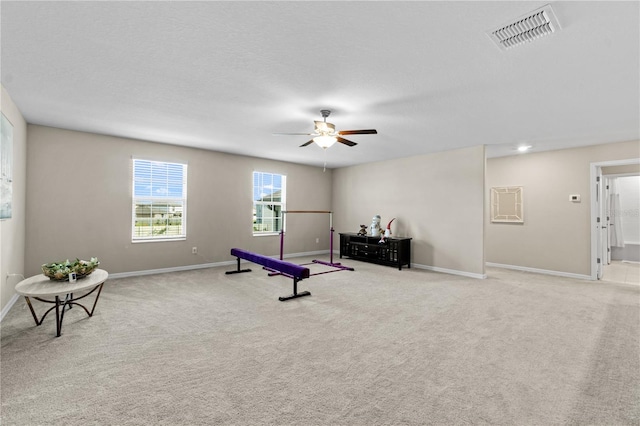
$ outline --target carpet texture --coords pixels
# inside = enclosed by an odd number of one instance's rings
[[[37,328],[23,299],[17,302],[1,323],[1,423],[5,425],[450,425],[479,424],[512,425],[638,425],[640,421],[640,286],[585,281],[489,268],[486,281],[413,269],[397,269],[343,259],[343,263],[357,269],[313,276],[300,282],[299,291],[310,290],[312,296],[279,303],[278,297],[292,293],[291,280],[280,276],[270,277],[255,264],[251,273],[224,275],[235,266],[108,280],[92,319],[76,307],[66,313],[61,337],[55,338],[55,317],[49,317]],[[312,274],[327,269],[322,265],[311,265]],[[41,313],[44,305],[35,301],[35,309]],[[309,258],[290,260],[304,264]]]

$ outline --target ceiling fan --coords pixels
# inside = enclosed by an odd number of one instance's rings
[[[274,135],[311,135],[313,138],[299,147],[307,146],[314,142],[319,146],[325,149],[333,145],[335,142],[339,142],[348,146],[354,146],[358,143],[340,137],[344,135],[367,134],[377,134],[376,129],[356,130],[349,130],[335,131],[335,125],[326,121],[331,112],[330,110],[320,110],[324,121],[314,121],[315,125],[314,133],[274,133]]]

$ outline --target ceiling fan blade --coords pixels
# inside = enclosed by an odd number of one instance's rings
[[[357,145],[357,143],[351,141],[343,138],[341,137],[336,137],[337,141],[351,147]]]
[[[343,135],[365,134],[377,134],[377,131],[374,129],[366,129],[364,130],[343,130],[338,132],[338,134]]]
[[[313,135],[313,133],[272,133],[272,135]]]
[[[312,139],[307,142],[301,145],[300,146],[300,147],[304,147],[309,145],[315,141]]]

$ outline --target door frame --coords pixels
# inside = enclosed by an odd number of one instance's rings
[[[598,220],[601,212],[601,200],[602,194],[601,187],[598,183],[597,178],[601,173],[602,167],[630,165],[640,164],[640,158],[630,158],[632,159],[605,161],[601,162],[590,163],[590,194],[591,214],[590,223],[591,245],[591,280],[598,280],[598,257],[602,250],[602,244],[598,244],[598,236],[601,231]]]

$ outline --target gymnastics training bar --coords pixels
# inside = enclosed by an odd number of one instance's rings
[[[330,228],[330,262],[326,262],[318,260],[312,260],[313,263],[321,264],[332,267],[337,268],[336,270],[328,271],[313,274],[311,275],[316,275],[344,270],[354,271],[354,268],[345,266],[340,263],[333,263],[333,240],[334,230],[332,222],[332,215],[333,215],[331,211],[315,210],[285,210],[287,211],[282,211],[284,220],[284,214],[289,213],[312,213],[329,214]],[[284,246],[284,231],[280,230],[280,260],[283,260]]]
[[[265,269],[277,271],[282,275],[289,277],[293,279],[293,294],[283,297],[279,297],[280,302],[304,296],[310,296],[311,292],[305,291],[298,293],[297,288],[298,282],[305,278],[309,278],[310,274],[309,268],[280,260],[268,257],[237,248],[232,248],[230,252],[232,256],[237,256],[237,270],[224,272],[227,274],[232,274],[246,272],[250,272],[252,269],[240,269],[240,258],[244,259],[263,266]]]

